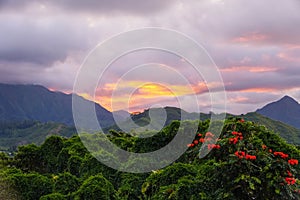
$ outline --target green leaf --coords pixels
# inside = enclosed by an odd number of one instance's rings
[[[252,181],[253,179],[256,183],[261,184],[261,180],[260,179],[256,177],[252,177]]]
[[[251,182],[249,182],[249,185],[250,189],[255,190],[255,185]]]

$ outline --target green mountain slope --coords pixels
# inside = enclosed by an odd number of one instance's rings
[[[294,127],[284,123],[283,122],[274,120],[264,116],[255,112],[250,112],[252,113],[248,113],[245,115],[243,115],[239,116],[244,118],[244,119],[252,121],[264,126],[270,130],[271,130],[278,134],[289,143],[297,145],[300,145],[300,130]]]
[[[34,120],[44,122],[54,122],[63,123],[69,125],[74,125],[72,109],[72,94],[67,94],[60,92],[53,92],[42,86],[36,85],[16,85],[4,84],[0,83],[0,121],[13,121]],[[96,114],[100,123],[102,127],[111,126],[114,122],[112,113],[107,110],[100,105],[91,101],[85,99],[79,96],[75,95],[74,97],[76,97],[81,106],[87,106],[92,104],[95,108]]]
[[[17,149],[15,148],[20,145],[29,144],[33,143],[38,145],[44,142],[47,137],[51,135],[58,135],[66,137],[70,137],[77,132],[74,127],[70,127],[63,124],[56,123],[52,122],[43,123],[35,121],[29,121],[17,122],[0,122],[0,151],[9,151],[11,152]]]

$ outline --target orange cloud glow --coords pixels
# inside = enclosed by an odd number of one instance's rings
[[[239,90],[239,92],[246,92],[261,93],[269,93],[278,91],[278,89],[274,88],[249,88],[245,89]]]
[[[113,83],[108,83],[101,87],[97,93],[95,101],[99,103],[107,109],[111,111],[116,110],[123,109],[129,107],[129,108],[143,107],[145,105],[160,101],[167,101],[175,98],[178,96],[193,94],[198,92],[198,87],[194,86],[182,85],[176,85],[153,83],[146,83],[143,81],[123,81],[119,84]],[[84,94],[86,99],[87,98],[91,99],[89,95]],[[116,91],[115,96],[111,97],[114,91]],[[129,94],[129,91],[135,91],[131,94]]]
[[[216,88],[220,87],[220,83],[212,83],[208,84],[204,82],[200,82],[196,84],[192,85],[171,84],[149,83],[142,81],[123,81],[118,83],[108,83],[103,86],[97,90],[96,96],[94,101],[100,104],[110,111],[124,109],[128,107],[130,111],[137,111],[133,110],[139,107],[144,110],[145,105],[151,105],[160,102],[162,105],[166,102],[170,103],[176,101],[177,97],[181,96],[197,94],[208,92],[208,88]],[[88,94],[83,94],[84,97],[92,100]],[[132,94],[129,94],[131,90]]]

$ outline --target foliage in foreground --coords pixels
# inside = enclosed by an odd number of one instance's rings
[[[199,121],[199,127],[194,139],[188,146],[188,150],[173,164],[163,169],[143,174],[133,174],[117,171],[106,166],[97,161],[86,149],[81,142],[78,136],[67,139],[56,136],[49,137],[41,146],[31,145],[20,147],[14,158],[9,158],[4,154],[0,154],[0,199],[30,199],[34,200],[89,199],[206,199],[300,199],[299,177],[300,173],[298,162],[300,158],[300,151],[295,146],[288,144],[281,138],[264,127],[238,119],[228,119],[225,123],[221,136],[217,139],[213,133],[207,132],[209,121]],[[151,138],[137,138],[124,133],[112,131],[108,138],[113,142],[124,149],[135,152],[148,152],[159,148],[167,144],[174,136],[179,126],[179,122],[175,121]],[[212,150],[205,158],[200,159],[198,155],[200,148]],[[91,138],[91,142],[96,142],[96,135],[86,135]]]

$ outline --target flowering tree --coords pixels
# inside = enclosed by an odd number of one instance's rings
[[[215,198],[230,199],[299,199],[299,170],[298,161],[300,154],[298,149],[294,145],[289,145],[276,135],[265,129],[265,128],[243,120],[232,119],[227,122],[224,128],[223,133],[220,139],[215,139],[213,133],[198,133],[192,143],[187,145],[190,149],[188,153],[192,153],[199,150],[201,143],[205,144],[208,149],[212,150],[205,160],[197,161],[202,164],[211,160],[215,160],[214,164],[209,171],[211,177],[204,182],[211,187],[206,189],[208,194],[212,194]]]

